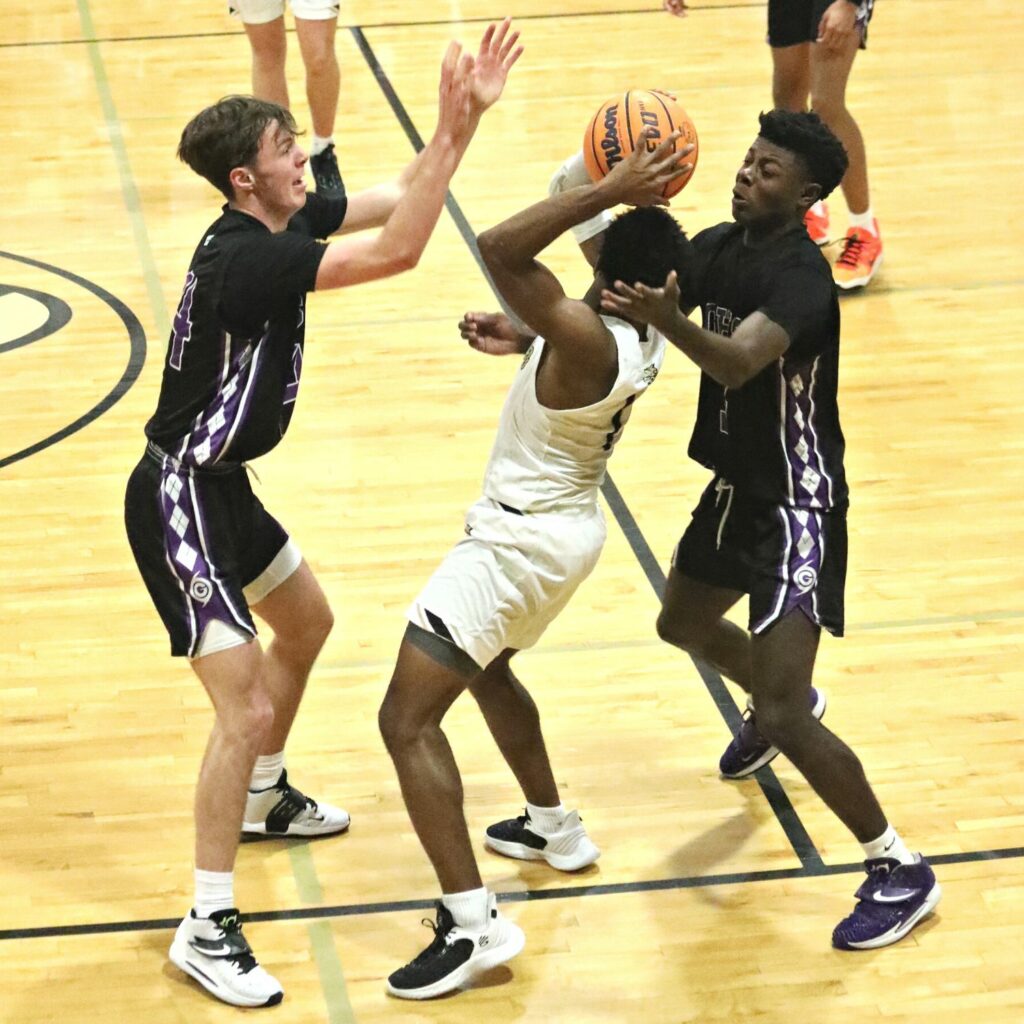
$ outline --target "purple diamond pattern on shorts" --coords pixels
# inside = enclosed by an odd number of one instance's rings
[[[165,545],[168,561],[181,586],[190,633],[189,656],[194,656],[197,645],[209,623],[216,620],[233,624],[255,635],[251,622],[236,610],[218,579],[215,568],[210,565],[205,557],[201,534],[201,512],[196,495],[190,485],[190,470],[173,459],[165,458],[163,463],[160,498],[165,528]]]

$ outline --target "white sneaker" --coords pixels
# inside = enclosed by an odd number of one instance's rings
[[[591,840],[581,822],[578,812],[574,810],[568,813],[560,829],[555,832],[543,832],[531,819],[528,812],[516,818],[502,821],[488,827],[485,836],[485,846],[499,854],[522,860],[543,860],[560,871],[577,871],[593,863],[600,857],[600,850]]]
[[[306,796],[288,783],[287,771],[283,770],[275,786],[265,790],[249,791],[242,826],[243,833],[283,836],[321,836],[344,832],[350,825],[350,816],[346,811],[325,803],[319,803]]]
[[[169,959],[183,971],[192,977],[213,995],[224,1002],[241,1007],[274,1006],[283,1000],[283,991],[279,982],[258,964],[247,941],[241,932],[242,922],[238,909],[217,911],[209,918],[197,918],[194,909],[179,925],[169,951]]]
[[[468,928],[456,924],[449,910],[439,901],[437,905],[437,924],[424,919],[424,923],[433,928],[435,936],[431,944],[408,964],[390,975],[386,988],[389,993],[400,998],[421,1000],[436,997],[464,986],[477,976],[507,961],[519,953],[525,945],[525,936],[520,928],[498,912],[495,894],[490,894],[488,901],[488,922],[483,928]]]

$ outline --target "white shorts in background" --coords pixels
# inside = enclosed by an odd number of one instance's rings
[[[525,649],[534,646],[596,564],[607,534],[601,507],[581,512],[518,514],[506,511],[496,502],[484,497],[469,509],[466,520],[466,537],[451,550],[406,613],[411,623],[452,641],[483,669],[506,648]]]
[[[240,19],[245,24],[266,24],[284,15],[285,0],[229,0],[229,14]],[[339,17],[339,0],[291,0],[290,4],[293,16],[308,20],[326,20]]]

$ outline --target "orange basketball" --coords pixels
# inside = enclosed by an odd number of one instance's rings
[[[637,139],[645,128],[653,134],[647,142],[648,149],[653,150],[674,130],[679,129],[684,134],[674,143],[677,152],[690,143],[696,147],[686,160],[696,169],[698,154],[698,137],[694,124],[680,104],[665,93],[645,90],[630,90],[603,103],[591,121],[584,136],[583,153],[587,170],[593,181],[600,180],[617,163],[632,153]],[[676,194],[686,185],[693,173],[693,169],[688,173],[673,180],[665,188],[663,194],[667,199]]]

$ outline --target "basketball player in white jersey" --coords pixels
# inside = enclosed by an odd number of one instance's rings
[[[461,778],[440,721],[462,691],[470,688],[500,749],[525,792],[527,814],[488,828],[486,842],[493,850],[518,858],[539,859],[568,872],[592,864],[600,854],[574,812],[563,809],[545,747],[536,706],[509,666],[517,650],[533,646],[595,565],[607,534],[598,496],[606,465],[635,401],[656,378],[664,353],[664,339],[655,332],[598,312],[601,283],[618,279],[663,281],[668,267],[684,270],[688,244],[676,221],[662,209],[640,208],[621,215],[607,230],[590,290],[581,302],[567,297],[555,276],[535,259],[558,235],[620,203],[648,207],[660,204],[663,185],[684,171],[689,149],[672,154],[677,133],[649,154],[642,145],[600,182],[567,189],[527,209],[479,236],[480,253],[508,306],[537,336],[529,339],[512,331],[475,346],[491,351],[527,351],[509,392],[485,475],[482,498],[468,511],[464,538],[451,551],[409,609],[409,622],[380,715],[381,732],[396,767],[407,809],[442,886],[434,940],[418,957],[389,977],[388,992],[402,998],[425,999],[448,992],[519,953],[525,941],[521,929],[498,913],[495,897],[482,884],[464,816]]]

